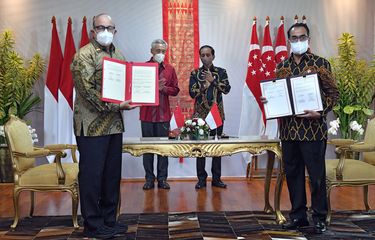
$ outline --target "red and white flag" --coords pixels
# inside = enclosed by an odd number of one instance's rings
[[[252,25],[252,31],[251,35],[247,74],[246,79],[243,90],[242,105],[240,120],[239,132],[238,136],[259,136],[263,134],[265,130],[265,123],[262,112],[264,112],[263,104],[260,100],[261,93],[260,86],[260,80],[263,80],[265,78],[263,66],[261,58],[261,52],[258,38],[257,33],[257,26],[256,17],[254,17]],[[251,161],[251,154],[247,153],[243,153],[242,156],[244,160],[248,163]]]
[[[172,131],[178,129],[179,129],[184,126],[184,117],[182,113],[182,111],[179,105],[180,104],[177,104],[171,118],[170,123],[170,130]],[[179,157],[179,163],[183,163],[183,157]]]
[[[271,38],[270,31],[269,21],[270,21],[269,17],[267,16],[266,20],[266,24],[264,30],[264,35],[262,47],[262,62],[264,70],[265,78],[263,79],[270,79],[275,78],[276,68],[275,58],[274,51]],[[266,123],[266,129],[264,134],[271,137],[276,137],[277,135],[278,128],[277,127],[277,121],[278,120],[275,119],[271,120],[267,120]],[[265,120],[265,115],[263,115],[263,119]]]
[[[56,19],[54,15],[52,18],[52,33],[50,53],[49,60],[47,76],[45,84],[44,93],[44,145],[54,144],[58,144],[58,91],[61,69],[63,58],[60,42],[56,26]],[[52,157],[49,161],[53,161]]]
[[[73,131],[73,89],[74,87],[72,75],[70,69],[70,65],[72,61],[73,57],[75,53],[75,48],[74,41],[72,33],[72,21],[69,16],[68,21],[64,53],[64,59],[62,65],[59,87],[59,95],[58,118],[58,142],[65,144],[71,144],[75,143],[75,139]],[[69,155],[64,159],[69,160]]]
[[[262,115],[263,105],[260,100],[261,93],[260,86],[260,80],[264,79],[264,70],[262,64],[261,58],[261,54],[257,32],[257,24],[255,16],[252,25],[252,30],[250,44],[250,48],[248,60],[248,67],[247,72],[246,79],[243,90],[242,105],[240,123],[239,132],[239,136],[261,135],[264,130],[264,123]]]
[[[211,130],[214,129],[215,129],[223,125],[223,124],[218,107],[216,103],[214,103],[211,108],[210,112],[208,114],[205,119],[206,122],[209,126]]]
[[[176,105],[176,107],[172,115],[170,122],[170,130],[180,129],[184,124],[184,117],[182,113],[181,109],[179,105]]]
[[[264,70],[265,79],[270,79],[275,77],[276,67],[274,52],[270,32],[269,22],[269,18],[267,15],[266,24],[264,30],[264,35],[262,47],[262,62]]]
[[[79,48],[80,46],[80,48],[84,46],[90,42],[87,30],[87,23],[86,25],[87,19],[85,15],[82,22],[81,39],[80,44]]]
[[[281,16],[281,21],[279,26],[278,29],[275,46],[275,60],[277,64],[281,62],[287,58],[288,56],[286,41],[285,35],[284,24],[284,18],[285,17]]]

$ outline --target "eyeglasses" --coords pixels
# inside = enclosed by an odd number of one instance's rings
[[[107,28],[107,31],[113,32],[115,30],[115,26],[108,26],[98,25],[100,26],[95,26],[95,28],[98,32],[102,32],[106,30]]]
[[[305,35],[300,35],[302,36],[291,36],[289,39],[290,42],[294,43],[300,41],[305,41],[309,39],[309,36]]]

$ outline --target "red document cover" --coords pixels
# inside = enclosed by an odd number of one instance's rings
[[[127,62],[107,57],[103,57],[103,61],[102,100],[107,102],[118,103],[129,100],[131,101],[130,105],[145,106],[152,106],[159,105],[158,63],[143,63]]]

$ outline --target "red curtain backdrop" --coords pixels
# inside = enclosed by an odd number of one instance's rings
[[[189,84],[190,72],[199,66],[199,32],[198,9],[198,0],[163,0],[163,37],[168,43],[168,50],[166,56],[166,61],[173,65],[176,71],[178,77],[180,92],[177,97],[170,98],[171,104],[171,110],[173,110],[177,104],[179,104],[185,119],[190,117],[193,111],[193,100],[189,95]]]

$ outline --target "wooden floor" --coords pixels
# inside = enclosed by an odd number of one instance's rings
[[[206,189],[194,190],[196,179],[184,180],[169,180],[171,190],[160,190],[156,188],[152,190],[146,191],[142,190],[143,180],[123,180],[121,186],[121,194],[122,198],[121,213],[144,213],[167,212],[211,211],[232,211],[255,210],[263,210],[264,204],[264,179],[253,179],[250,181],[245,178],[222,178],[228,185],[227,189],[212,188],[209,181]],[[68,193],[36,193],[36,203],[34,215],[38,216],[53,215],[71,215],[71,200]],[[364,209],[363,200],[362,188],[346,187],[344,188],[337,188],[332,191],[332,209],[337,210],[341,210]],[[14,213],[12,198],[12,184],[0,184],[0,217],[12,217]],[[25,192],[20,195],[20,209],[21,217],[27,216],[30,202],[29,194]],[[281,210],[289,210],[290,206],[288,192],[284,182],[281,201]],[[375,208],[375,186],[371,186],[369,190],[369,201],[370,207]],[[273,205],[275,180],[273,178],[271,188],[271,205]]]

